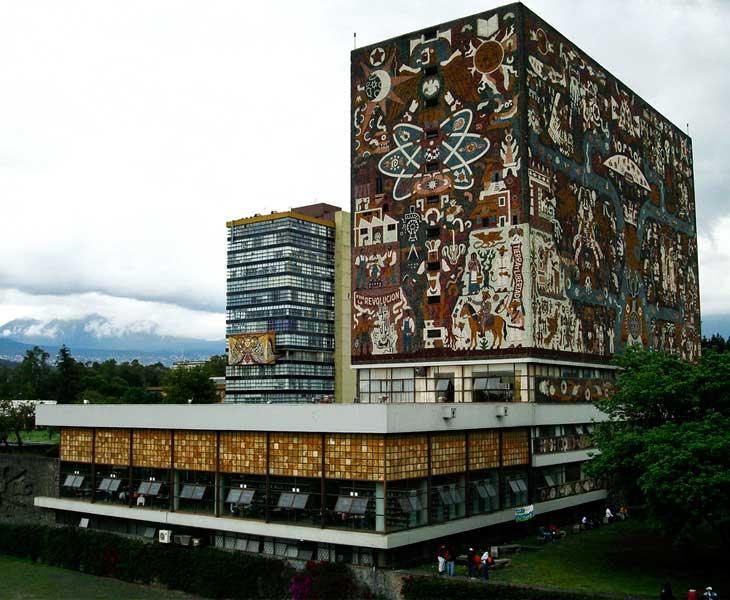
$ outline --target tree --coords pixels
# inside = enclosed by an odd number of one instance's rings
[[[56,364],[56,399],[59,404],[67,404],[77,402],[82,390],[81,386],[82,366],[72,356],[68,348],[63,344],[58,353]]]
[[[22,446],[21,432],[32,427],[35,414],[35,404],[28,402],[15,402],[8,400],[0,400],[0,439],[7,447],[10,433],[15,435],[18,446]]]
[[[226,367],[228,363],[228,359],[226,355],[216,355],[210,357],[202,367],[208,377],[224,377],[226,373]]]
[[[730,509],[726,500],[730,497],[730,353],[704,352],[697,364],[684,361],[675,356],[631,347],[614,360],[622,369],[617,378],[617,393],[598,402],[598,407],[609,415],[610,420],[598,426],[593,434],[600,453],[586,466],[593,476],[609,478],[615,491],[643,504],[652,525],[678,537],[685,537],[690,529],[704,522],[713,528],[730,550]]]
[[[218,399],[215,386],[202,367],[197,367],[189,369],[184,368],[170,369],[165,380],[166,403],[188,403],[189,400],[193,403],[216,403]]]
[[[21,383],[18,390],[24,399],[47,399],[51,397],[52,393],[52,375],[51,366],[48,361],[49,357],[49,353],[36,346],[27,351],[21,363],[17,369],[17,375]]]

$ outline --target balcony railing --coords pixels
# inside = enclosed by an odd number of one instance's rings
[[[540,502],[552,500],[585,493],[603,488],[603,481],[599,479],[584,479],[584,480],[561,484],[550,486],[540,487],[535,490],[535,501]]]
[[[533,450],[534,454],[547,454],[589,449],[595,447],[591,435],[568,434],[568,435],[535,438],[533,441]]]

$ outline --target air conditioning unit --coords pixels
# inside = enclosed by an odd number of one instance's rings
[[[456,414],[456,407],[443,407],[442,410],[442,419],[447,420],[455,418]]]
[[[508,407],[504,405],[501,405],[496,407],[496,416],[499,418],[506,417],[508,414]]]
[[[172,530],[159,530],[158,535],[158,540],[160,543],[169,544],[172,542]]]

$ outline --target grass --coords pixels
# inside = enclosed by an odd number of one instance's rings
[[[58,444],[60,441],[60,435],[59,430],[55,429],[50,430],[46,429],[35,429],[37,430],[21,431],[21,438],[24,443],[43,443]],[[16,441],[15,435],[11,434],[9,437],[9,441],[14,442]]]
[[[569,533],[564,540],[545,545],[536,551],[526,551],[509,557],[512,561],[510,567],[490,571],[490,579],[495,582],[514,583],[560,588],[577,591],[587,591],[657,597],[663,583],[671,582],[676,596],[682,599],[690,587],[701,591],[709,584],[721,595],[730,591],[730,573],[726,566],[727,557],[711,547],[695,545],[687,560],[683,560],[681,551],[673,548],[671,540],[649,531],[638,521],[628,521],[577,534]],[[521,541],[527,545],[535,545],[534,536]],[[436,572],[436,565],[429,565],[426,570]],[[457,568],[457,574],[465,574],[465,567]]]
[[[50,566],[36,564],[29,561],[0,555],[0,597],[4,600],[160,600],[168,599],[195,600],[197,597],[161,588],[128,583],[112,579],[94,576]]]

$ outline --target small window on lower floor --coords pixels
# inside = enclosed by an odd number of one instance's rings
[[[428,304],[438,304],[441,302],[441,298],[439,294],[434,296],[428,296]]]

